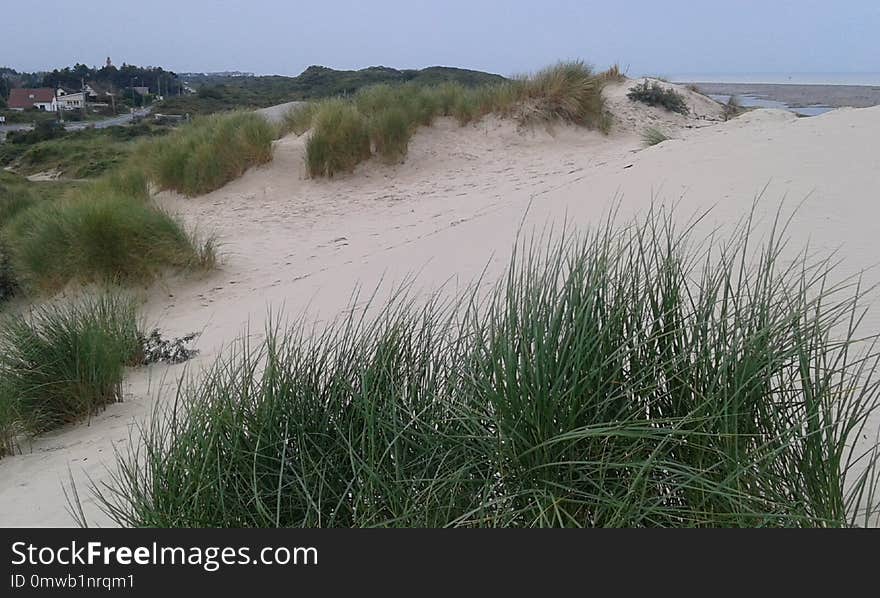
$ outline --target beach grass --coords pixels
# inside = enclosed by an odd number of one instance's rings
[[[0,324],[0,454],[14,450],[16,439],[24,435],[34,435],[89,416],[107,404],[122,400],[120,387],[125,366],[137,363],[141,349],[139,337],[136,305],[131,298],[113,290],[98,295],[47,304],[33,309],[25,317],[6,315]]]
[[[306,143],[306,157],[308,174],[313,177],[331,177],[337,174],[352,171],[356,165],[370,157],[371,153],[369,124],[365,116],[350,102],[340,99],[324,100],[316,106],[311,128],[312,132]]]
[[[472,124],[491,114],[504,118],[513,118],[522,126],[565,122],[608,133],[611,123],[601,91],[607,78],[597,74],[583,61],[559,63],[528,76],[495,84],[469,88],[456,83],[445,83],[435,86],[381,84],[363,88],[351,98],[328,100],[291,111],[280,131],[298,133],[313,129],[306,148],[310,176],[331,176],[340,172],[350,172],[356,164],[377,154],[388,162],[398,162],[406,156],[410,139],[420,126],[430,126],[438,116],[454,117],[461,126]],[[369,137],[369,147],[364,141],[364,129]]]
[[[583,237],[564,236],[520,242],[506,277],[488,294],[477,290],[452,299],[411,300],[402,292],[383,304],[350,311],[334,324],[319,327],[273,319],[262,342],[243,341],[199,381],[181,387],[176,404],[156,413],[120,460],[113,481],[92,490],[105,511],[119,525],[153,527],[836,527],[862,524],[877,505],[877,449],[861,454],[855,447],[878,404],[877,353],[872,339],[861,339],[855,330],[863,309],[857,281],[834,281],[830,263],[803,255],[781,259],[786,236],[779,226],[759,244],[747,223],[728,240],[694,238],[692,226],[679,231],[668,213],[656,211],[627,226],[606,225]]]
[[[145,164],[149,175],[157,184],[160,189],[176,191],[190,197],[208,193],[243,175],[248,168],[269,162],[272,157],[272,143],[276,136],[276,130],[263,116],[250,112],[238,112],[197,118],[191,125],[183,127],[162,138],[144,144],[137,153],[138,162]]]
[[[642,134],[642,140],[645,147],[650,147],[671,139],[668,135],[661,130],[655,127],[647,127]]]
[[[112,191],[112,183],[102,183],[79,188],[74,195],[54,201],[41,202],[20,213],[3,228],[3,235],[12,268],[20,284],[34,292],[55,292],[71,281],[129,284],[146,284],[167,269],[204,269],[215,261],[213,243],[200,241],[177,220],[148,200],[139,201],[126,194]]]

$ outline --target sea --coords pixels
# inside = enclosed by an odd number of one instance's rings
[[[880,72],[876,73],[680,73],[666,78],[673,82],[729,83],[734,84],[776,84],[815,85],[880,86]],[[746,94],[738,95],[739,102],[745,107],[782,109],[791,111],[803,116],[815,116],[829,111],[834,108],[821,105],[792,107],[783,102]],[[730,95],[708,94],[715,100],[724,103],[728,101]]]
[[[673,82],[737,83],[774,84],[829,85],[880,86],[880,71],[871,73],[681,73],[665,77]]]

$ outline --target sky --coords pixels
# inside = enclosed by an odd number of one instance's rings
[[[176,72],[237,70],[266,74],[297,75],[312,63],[346,70],[376,65],[411,68],[441,65],[478,69],[506,75],[526,73],[561,59],[581,58],[601,68],[617,62],[632,75],[692,73],[852,73],[880,71],[880,0],[724,0],[600,0],[445,0],[319,0],[128,0],[100,3],[43,0],[38,4],[0,0],[0,65],[23,71],[45,70],[81,62],[101,66],[109,55],[116,65],[162,66]]]

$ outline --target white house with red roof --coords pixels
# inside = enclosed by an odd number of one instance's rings
[[[82,109],[86,102],[86,92],[69,93],[60,88],[56,90],[49,88],[18,88],[10,90],[10,95],[7,103],[10,109],[20,111],[34,108],[45,111],[54,112],[60,110],[75,110]]]

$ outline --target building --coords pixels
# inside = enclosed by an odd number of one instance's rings
[[[80,110],[85,107],[86,99],[86,92],[67,93],[65,90],[58,88],[55,99],[56,103],[56,110]]]
[[[34,89],[22,88],[15,88],[10,91],[8,105],[10,109],[20,111],[34,108],[45,111],[56,111],[55,92],[52,88],[38,88]]]
[[[8,105],[10,109],[21,111],[34,108],[42,111],[55,112],[59,110],[80,110],[86,105],[87,97],[85,92],[69,93],[62,89],[40,88],[35,89],[17,88],[10,91]]]

